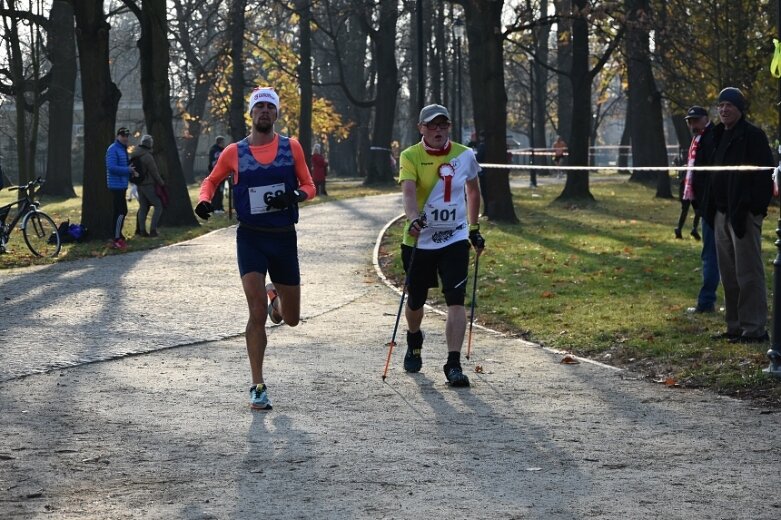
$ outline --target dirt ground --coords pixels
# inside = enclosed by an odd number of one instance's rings
[[[775,410],[703,392],[652,385],[629,373],[594,363],[560,364],[561,355],[505,335],[476,328],[472,360],[463,362],[473,387],[457,390],[446,386],[441,364],[445,361],[444,319],[434,311],[426,312],[423,372],[407,375],[401,367],[403,347],[396,348],[386,382],[381,377],[399,297],[376,277],[371,267],[372,241],[400,204],[397,196],[382,196],[365,201],[315,206],[301,213],[304,320],[297,328],[270,327],[266,370],[274,411],[253,413],[247,408],[248,370],[242,330],[246,315],[243,300],[204,306],[200,285],[214,283],[198,264],[224,261],[233,244],[229,231],[195,240],[186,262],[179,248],[136,259],[118,255],[106,260],[127,280],[149,260],[166,264],[171,280],[190,275],[192,285],[177,283],[153,298],[134,285],[132,297],[173,310],[154,326],[171,333],[181,330],[186,342],[167,344],[157,335],[155,349],[144,350],[142,337],[129,354],[108,355],[38,373],[21,358],[0,383],[0,518],[110,519],[332,519],[586,519],[776,519],[781,517],[780,416]],[[81,336],[43,346],[29,334],[33,350],[68,351]],[[344,243],[344,227],[332,225],[352,219],[366,223]],[[100,321],[87,329],[108,348],[113,342]],[[22,324],[0,324],[3,343],[18,337]],[[47,298],[54,297],[63,274],[54,270]],[[14,276],[0,277],[0,291],[8,291]],[[38,312],[64,312],[51,302]],[[239,297],[233,277],[227,293]]]

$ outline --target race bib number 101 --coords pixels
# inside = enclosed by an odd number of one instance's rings
[[[426,213],[428,217],[428,225],[433,228],[452,228],[456,227],[462,218],[457,204],[443,204],[439,207],[429,204],[426,209]]]

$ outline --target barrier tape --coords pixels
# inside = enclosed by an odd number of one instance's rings
[[[744,165],[744,166],[731,165],[719,166],[659,166],[636,167],[630,166],[625,167],[611,166],[558,166],[536,165],[499,164],[491,163],[480,163],[481,168],[497,168],[519,170],[540,170],[563,171],[603,171],[607,170],[616,171],[625,171],[629,172],[638,171],[686,171],[690,170],[695,171],[763,171],[776,170],[775,166],[769,167]]]

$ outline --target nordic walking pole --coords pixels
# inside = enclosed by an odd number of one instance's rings
[[[468,339],[468,344],[467,348],[466,359],[469,360],[471,353],[472,335],[474,316],[476,296],[477,282],[479,259],[482,250],[478,250],[476,255],[475,262],[475,269],[473,283],[473,289],[471,303],[470,317]]]
[[[426,227],[426,220],[425,212],[416,219],[409,226],[416,226],[418,233],[415,237],[415,243],[413,246],[408,265],[406,270],[405,279],[395,323],[390,343],[388,344],[389,348],[385,366],[381,380],[385,381],[387,374],[395,341],[397,331],[404,302],[406,290],[409,282],[415,255],[417,248],[417,240],[420,230]]]
[[[412,266],[414,259],[416,249],[416,245],[414,245],[410,256],[410,260],[405,278],[398,310],[393,331],[391,340],[388,345],[389,347],[386,362],[381,380],[385,381],[389,367],[390,362],[393,349],[396,344],[395,339],[397,332],[401,314],[403,307],[406,291]]]

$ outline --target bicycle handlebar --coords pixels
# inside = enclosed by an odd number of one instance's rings
[[[26,185],[12,186],[7,189],[10,191],[23,190],[28,191],[37,186],[42,185],[45,181],[45,179],[39,177],[33,181],[29,181]]]

